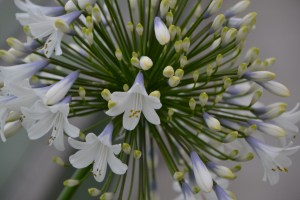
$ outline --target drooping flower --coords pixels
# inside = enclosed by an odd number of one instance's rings
[[[284,148],[280,148],[271,146],[264,143],[258,140],[251,136],[249,136],[245,138],[245,139],[254,150],[259,157],[261,161],[264,168],[264,174],[263,181],[266,181],[268,179],[271,185],[275,185],[279,180],[280,171],[281,172],[288,172],[287,168],[292,164],[292,162],[287,156],[291,155],[295,153],[299,150],[300,146],[290,147],[294,144],[291,142]]]
[[[113,124],[110,122],[99,136],[97,136],[93,133],[89,133],[86,137],[86,142],[80,142],[73,139],[69,137],[69,142],[72,147],[80,150],[69,158],[71,164],[76,168],[84,168],[91,164],[94,160],[93,171],[94,177],[98,182],[102,182],[105,177],[107,169],[107,164],[109,165],[112,171],[116,174],[120,175],[125,173],[127,169],[127,165],[122,163],[115,155],[119,154],[121,151],[121,144],[112,145],[111,140],[112,140]]]
[[[64,151],[64,146],[63,139],[64,135],[63,132],[65,131],[69,136],[74,137],[79,137],[79,129],[69,123],[68,119],[69,109],[70,111],[69,104],[71,102],[72,96],[67,96],[57,104],[50,106],[45,105],[40,99],[33,106],[33,108],[29,109],[24,107],[20,108],[23,114],[26,118],[37,121],[36,123],[27,130],[29,138],[33,140],[38,139],[45,135],[52,127],[52,133],[48,145],[54,144],[57,150]]]
[[[159,98],[154,97],[147,94],[144,84],[144,78],[142,72],[139,72],[131,89],[127,92],[114,92],[111,96],[111,100],[118,103],[118,104],[105,113],[110,116],[116,116],[122,114],[124,111],[123,120],[123,125],[125,129],[129,130],[133,130],[139,122],[141,114],[142,113],[149,122],[153,124],[160,124],[160,119],[154,109],[160,109],[162,105],[160,102]]]

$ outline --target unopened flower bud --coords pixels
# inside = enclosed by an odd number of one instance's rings
[[[215,99],[215,103],[217,103],[221,101],[223,97],[223,96],[222,92],[221,94],[218,94]]]
[[[239,29],[243,26],[252,26],[254,25],[256,21],[257,13],[253,12],[254,13],[249,13],[233,26],[233,28]]]
[[[258,70],[261,64],[261,59],[257,58],[259,59],[254,60],[250,66],[249,66],[248,70],[249,72],[256,71]]]
[[[175,172],[173,176],[173,178],[175,181],[179,181],[183,178],[184,174],[180,172]]]
[[[256,91],[253,95],[252,99],[250,103],[251,106],[255,104],[260,98],[262,94],[262,91],[258,90],[259,91]]]
[[[130,89],[129,88],[128,84],[124,84],[123,87],[124,92],[126,92]]]
[[[176,33],[179,38],[181,34],[181,28],[180,27],[176,27]]]
[[[204,107],[206,104],[208,100],[208,95],[204,92],[199,95],[199,100],[202,107]]]
[[[238,68],[238,70],[237,75],[239,79],[242,77],[245,72],[247,68],[247,64],[245,63],[241,63]]]
[[[111,200],[113,197],[114,193],[106,192],[108,193],[104,193],[100,198],[100,200]]]
[[[123,149],[124,153],[128,154],[129,156],[131,152],[131,146],[129,144],[125,143],[123,143]]]
[[[93,16],[96,22],[99,23],[101,22],[101,14],[100,9],[96,6],[94,6],[92,13]]]
[[[225,15],[226,19],[230,18],[244,11],[249,7],[250,3],[250,1],[248,0],[243,0],[241,1],[236,4],[231,8],[227,11],[226,11],[224,15]]]
[[[196,70],[193,74],[194,83],[195,81],[196,83],[199,77],[199,72],[197,71]]]
[[[180,59],[180,67],[183,68],[184,68],[184,66],[188,63],[187,58],[188,57],[184,56]]]
[[[142,154],[142,152],[138,150],[134,150],[134,158],[138,160],[138,158],[139,160]]]
[[[182,48],[182,40],[178,40],[180,41],[176,41],[174,45],[175,50],[178,54]]]
[[[163,45],[167,44],[170,40],[170,33],[167,27],[164,23],[159,17],[155,17],[154,22],[154,29],[156,38],[161,45]]]
[[[136,67],[140,69],[141,69],[140,62],[140,60],[136,57],[132,57],[131,60],[131,64]]]
[[[30,54],[30,49],[27,48],[22,42],[15,38],[11,37],[6,40],[9,45],[10,46],[15,50],[16,50],[20,52],[28,53],[29,52]]]
[[[221,44],[221,47],[223,47],[227,45],[234,40],[237,34],[237,29],[233,28],[229,29],[224,38],[224,39]]]
[[[168,81],[169,86],[172,87],[176,87],[180,82],[180,78],[176,76],[171,76]]]
[[[128,30],[131,32],[133,32],[133,26],[132,22],[128,22],[127,25]]]
[[[140,59],[140,66],[143,70],[147,70],[151,68],[153,65],[153,64],[152,60],[148,57],[146,56],[142,56]]]
[[[174,9],[176,5],[177,1],[178,0],[169,0],[169,5],[171,9]]]
[[[242,50],[244,48],[246,41],[246,36],[243,40],[242,38],[242,41],[236,46],[238,50]]]
[[[167,0],[162,0],[160,4],[160,13],[162,18],[164,18],[166,15],[169,9],[169,1]]]
[[[80,140],[85,141],[85,134],[82,132],[80,132],[79,135]]]
[[[80,97],[84,100],[86,95],[86,92],[84,88],[80,87],[79,89],[79,93]]]
[[[55,23],[55,27],[61,32],[72,36],[76,35],[76,34],[70,27],[66,22],[60,19],[56,19]]]
[[[191,189],[194,194],[198,194],[199,193],[201,189],[199,187],[195,186],[191,188]]]
[[[210,77],[213,71],[211,64],[209,67],[208,65],[206,72],[207,70],[207,76]]]
[[[201,12],[202,8],[201,10],[201,5],[200,2],[197,6],[197,7],[194,14],[196,18],[199,18],[201,16]]]
[[[232,172],[234,173],[239,172],[242,168],[242,166],[241,165],[237,165],[232,168],[231,169]]]
[[[120,49],[118,49],[115,51],[115,55],[120,62],[122,59],[122,53]]]
[[[64,161],[60,158],[58,157],[54,157],[53,160],[53,162],[60,166],[65,166],[65,165]]]
[[[210,161],[209,161],[205,164],[207,164],[208,168],[214,172],[217,176],[228,179],[229,178],[233,178],[234,176],[234,175],[229,168],[220,165],[212,162]]]
[[[254,124],[249,127],[248,128],[246,132],[245,133],[246,136],[248,136],[255,132],[257,130],[257,126],[258,125]]]
[[[173,22],[173,16],[172,12],[168,12],[166,15],[166,19],[168,27],[169,26],[171,26]]]
[[[24,31],[27,36],[31,38],[34,38],[34,36],[33,36],[29,27],[29,25],[25,25],[23,28]]]
[[[254,155],[253,154],[249,152],[250,153],[246,153],[242,155],[237,158],[235,158],[235,161],[239,162],[243,162],[252,160],[254,157]]]
[[[173,41],[176,35],[176,27],[174,25],[170,25],[169,28],[170,37],[171,41]]]
[[[141,36],[143,35],[143,26],[139,23],[136,27],[136,29],[137,33]]]
[[[170,117],[174,114],[174,110],[173,109],[169,109],[168,112],[168,116],[170,116]]]
[[[88,2],[85,6],[85,9],[90,16],[92,13],[93,8],[91,4],[89,3]]]
[[[101,190],[100,190],[96,188],[90,188],[89,187],[88,192],[91,196],[97,196],[101,194]]]
[[[229,133],[223,140],[224,143],[228,143],[232,142],[237,138],[238,134],[238,132],[236,131]]]
[[[235,44],[237,45],[247,36],[248,32],[248,27],[246,26],[242,26],[237,33],[236,40],[235,39]]]
[[[160,98],[161,95],[159,91],[154,91],[150,93],[149,96],[153,96],[157,98]]]
[[[116,105],[117,105],[117,103],[111,100],[109,100],[108,103],[108,108],[110,109]]]
[[[102,97],[107,101],[111,100],[111,93],[108,89],[104,89],[101,93]]]
[[[91,16],[87,16],[86,19],[86,24],[88,29],[93,30],[94,29],[93,18]]]
[[[15,64],[21,64],[24,62],[18,58],[11,53],[7,51],[3,50],[0,50],[0,58],[7,62]]]
[[[196,104],[195,100],[192,98],[191,98],[189,102],[189,107],[190,105],[191,110],[195,110]]]
[[[221,40],[223,41],[229,29],[226,25],[224,28],[223,26],[223,29],[221,31]]]
[[[187,36],[183,41],[182,43],[182,47],[185,52],[187,52],[190,46],[190,40]]]
[[[269,58],[265,60],[268,62],[268,68],[272,67],[275,63],[276,61],[276,59],[272,57],[273,58]]]
[[[269,67],[268,61],[264,60],[266,61],[262,61],[260,67],[259,65],[258,71],[266,71]]]
[[[69,180],[66,180],[62,183],[67,187],[72,187],[77,185],[81,182],[79,180],[67,179]]]
[[[217,12],[218,12],[218,11],[220,8],[222,4],[222,1],[224,0],[215,0],[211,1],[211,2],[208,8],[204,14],[203,17],[203,19],[207,19],[208,18]]]
[[[232,82],[230,78],[226,78],[224,82],[224,89],[226,89],[231,86],[231,84]]]
[[[233,150],[225,154],[229,155],[228,156],[233,158],[237,156],[239,152],[239,150]]]
[[[175,76],[179,77],[181,80],[184,74],[184,71],[181,69],[177,69],[175,72]]]
[[[94,41],[93,37],[93,33],[90,29],[86,29],[84,33],[85,37],[91,46],[92,44],[93,46]]]
[[[173,67],[169,66],[165,67],[165,69],[163,71],[163,75],[168,78],[172,77],[174,75],[174,71]]]
[[[216,32],[220,29],[223,24],[225,20],[225,16],[222,14],[218,15],[217,15],[213,22],[211,27],[208,32],[208,34],[212,34]]]

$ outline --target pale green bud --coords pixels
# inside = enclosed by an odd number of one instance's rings
[[[181,34],[183,38],[187,32],[187,28],[186,27],[182,30]]]
[[[34,38],[29,27],[29,25],[25,25],[23,28],[24,31],[27,36],[31,38]]]
[[[242,50],[244,48],[246,41],[246,37],[243,39],[242,40],[237,46],[237,49]]]
[[[101,13],[98,7],[96,6],[94,6],[92,13],[93,16],[96,22],[99,23],[101,22]]]
[[[84,88],[80,87],[79,89],[79,93],[80,97],[84,100],[86,95],[86,92]]]
[[[176,35],[176,27],[174,25],[170,25],[169,28],[170,37],[171,41],[173,41]]]
[[[181,80],[184,74],[184,71],[181,69],[177,69],[175,72],[175,76],[179,77]]]
[[[208,94],[207,96],[206,92],[204,92],[199,95],[199,100],[202,107],[204,107],[206,104],[208,100]]]
[[[136,27],[136,29],[137,33],[141,36],[143,35],[143,26],[139,23]]]
[[[93,30],[94,29],[93,18],[91,16],[87,16],[86,19],[86,24],[88,29]]]
[[[85,37],[91,46],[94,42],[93,35],[93,33],[90,29],[86,29],[84,33]]]
[[[138,54],[136,52],[132,52],[132,57],[134,57],[138,58]]]
[[[195,194],[199,193],[201,189],[199,187],[195,186],[191,188],[192,192]]]
[[[221,65],[222,61],[223,61],[223,57],[222,54],[218,54],[217,58],[216,59],[216,64],[217,66]]]
[[[211,65],[209,67],[208,65],[206,72],[207,70],[207,76],[209,76],[210,77],[213,71],[213,69]]]
[[[170,117],[174,114],[174,110],[173,109],[169,109],[168,112],[168,116],[170,116]]]
[[[224,89],[226,89],[231,86],[232,82],[230,78],[226,78],[224,82]]]
[[[132,22],[128,22],[127,25],[128,30],[131,32],[133,32],[133,26]]]
[[[156,5],[158,0],[152,0],[151,2],[151,6],[152,8],[156,7]]]
[[[223,97],[223,92],[222,94],[218,94],[215,99],[215,103],[217,103],[221,101]]]
[[[184,174],[180,172],[175,172],[173,176],[173,178],[175,181],[179,181],[183,178]]]
[[[27,49],[24,44],[22,42],[15,38],[11,37],[6,40],[10,47],[11,47],[16,50],[22,52],[24,52],[28,51],[28,47]]]
[[[117,105],[117,103],[111,100],[109,100],[108,103],[108,108],[110,109],[116,105]]]
[[[251,47],[253,48],[250,48],[246,54],[245,59],[245,61],[251,63],[255,60],[256,60],[259,54],[259,49],[255,47]]]
[[[258,125],[254,124],[249,127],[248,128],[245,134],[247,136],[251,135],[253,133],[257,130],[257,126]]]
[[[138,58],[136,57],[132,57],[131,60],[131,64],[136,67],[140,69],[141,69],[140,62]]]
[[[131,152],[131,146],[129,144],[125,143],[123,143],[123,149],[124,153],[128,154],[129,156]]]
[[[68,187],[72,187],[77,185],[81,182],[78,180],[69,179],[67,180],[66,180],[63,182],[64,186]]]
[[[97,196],[101,194],[101,190],[100,190],[96,188],[90,188],[89,187],[88,192],[91,196]]]
[[[160,4],[160,10],[161,18],[164,18],[166,15],[169,9],[169,1],[167,0],[162,0]]]
[[[133,9],[134,10],[137,4],[137,0],[130,0],[130,5],[132,10]]]
[[[79,138],[83,141],[85,141],[85,134],[82,132],[79,133]]]
[[[104,193],[100,198],[100,200],[111,200],[113,197],[114,193],[112,193],[106,192],[108,193]]]
[[[224,38],[224,39],[221,44],[221,47],[224,47],[234,40],[237,34],[237,29],[233,28],[232,28],[230,29],[229,29]]]
[[[239,172],[242,168],[242,166],[241,165],[237,165],[232,168],[231,169],[232,172],[234,173]]]
[[[223,0],[215,0],[211,1],[211,2],[208,8],[204,14],[203,17],[205,19],[209,18],[211,16],[217,12],[218,12],[222,4]]]
[[[85,35],[85,33],[87,29],[86,27],[83,27],[82,30],[83,35]]]
[[[233,150],[225,154],[229,155],[228,156],[233,158],[237,156],[239,152],[239,150]]]
[[[184,168],[182,173],[185,174],[189,171],[188,170],[187,168]]]
[[[71,34],[75,32],[69,27],[69,25],[67,23],[60,19],[57,19],[55,22],[55,26],[60,32],[71,35]]]
[[[185,52],[187,52],[190,46],[190,40],[187,36],[183,41],[182,43],[182,47]]]
[[[134,158],[138,160],[138,158],[139,160],[142,154],[142,152],[138,150],[134,150]]]
[[[124,84],[123,87],[124,92],[126,92],[130,89],[129,88],[128,84]]]
[[[239,79],[242,77],[245,72],[247,68],[247,64],[245,63],[241,63],[238,68],[238,70],[237,75]]]
[[[172,87],[176,87],[180,82],[180,78],[176,76],[171,76],[168,81],[169,86]]]
[[[175,50],[178,54],[182,48],[182,40],[178,40],[180,41],[176,41],[174,45]]]
[[[181,68],[184,68],[185,65],[188,64],[187,58],[188,57],[184,56],[180,59],[180,64]]]
[[[248,70],[249,72],[256,71],[257,71],[261,64],[261,59],[257,58],[259,59],[257,59],[249,66]]]
[[[176,5],[177,1],[178,0],[169,0],[169,5],[171,9],[174,9]]]
[[[193,74],[194,83],[195,81],[196,83],[199,77],[199,72],[197,71],[196,70]]]
[[[168,12],[166,15],[166,19],[168,27],[169,26],[171,26],[173,22],[173,16],[172,12]]]
[[[235,161],[239,162],[243,162],[252,160],[254,157],[254,155],[253,154],[249,152],[250,153],[246,153],[242,155],[235,159]]]
[[[259,65],[258,71],[266,71],[269,67],[268,61],[264,60],[266,61],[262,61],[260,67]]]
[[[102,97],[107,101],[111,100],[111,93],[108,89],[104,89],[101,93]]]
[[[115,51],[115,55],[120,62],[122,59],[122,53],[120,49],[118,49]]]
[[[202,8],[201,10],[201,5],[200,2],[197,6],[197,7],[194,14],[196,18],[199,18],[201,16],[201,12]]]
[[[237,34],[236,41],[235,39],[235,44],[237,45],[247,36],[248,32],[248,27],[246,26],[242,26],[239,30]]]
[[[277,60],[273,57],[271,58],[266,59],[266,60],[268,63],[268,68],[272,67],[275,63],[276,61]]]
[[[64,161],[60,158],[58,157],[54,157],[53,160],[53,162],[60,166],[65,166],[65,165]]]
[[[221,40],[223,41],[229,29],[227,29],[229,28],[225,26],[225,28],[224,26],[221,32]]]
[[[225,20],[225,16],[222,14],[218,15],[217,15],[214,20],[210,29],[209,28],[208,34],[213,34],[219,30],[222,26]]]
[[[172,77],[174,75],[174,71],[173,67],[169,66],[165,67],[165,69],[163,71],[163,75],[168,78]]]
[[[223,140],[224,143],[230,143],[234,141],[237,137],[238,136],[238,132],[236,131],[229,133]]]
[[[181,33],[181,28],[180,27],[176,27],[176,32],[178,37],[180,37]]]
[[[254,25],[256,21],[257,13],[253,12],[248,14],[239,21],[238,24],[234,25],[235,26],[233,27],[238,29],[242,27],[243,26],[252,26]]]
[[[23,62],[11,53],[5,50],[0,50],[0,58],[7,62],[12,63],[16,64],[15,63],[21,64]]]
[[[149,96],[153,96],[157,98],[160,98],[161,95],[159,91],[154,91],[150,93]]]
[[[192,98],[191,98],[189,102],[189,107],[190,105],[191,110],[195,110],[196,104],[195,100]]]
[[[85,6],[85,9],[90,16],[92,13],[93,8],[91,4],[89,3],[88,2]]]
[[[250,103],[251,106],[255,104],[260,98],[262,94],[262,91],[258,90],[259,91],[256,91],[253,95],[252,99]]]

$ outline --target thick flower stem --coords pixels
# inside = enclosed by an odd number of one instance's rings
[[[79,186],[78,184],[77,186],[71,187],[65,187],[57,199],[58,200],[67,200],[71,199],[74,194],[77,190]],[[76,170],[72,177],[70,178],[76,180],[80,180],[84,178],[89,172],[90,174],[90,170],[92,167],[92,165],[89,166],[85,168]]]

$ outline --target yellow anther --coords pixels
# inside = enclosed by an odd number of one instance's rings
[[[48,44],[49,43],[53,40],[49,40]]]
[[[100,175],[101,175],[100,171],[99,174]]]
[[[49,145],[49,141],[47,141],[47,145]]]
[[[132,112],[133,112],[133,110],[129,111]]]
[[[284,170],[285,172],[289,172],[288,171],[285,167]]]
[[[294,135],[293,138],[296,138],[296,135]]]
[[[94,174],[95,177],[98,175]]]
[[[131,115],[128,117],[131,118],[133,116]]]
[[[284,171],[278,166],[277,168],[281,171]]]
[[[138,115],[134,116],[137,118],[138,118]]]
[[[272,168],[273,171],[277,171],[276,170]]]
[[[48,51],[46,51],[46,54],[48,54]]]
[[[137,112],[140,113],[140,110]]]
[[[48,45],[47,43],[45,47],[47,50]]]

